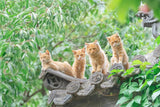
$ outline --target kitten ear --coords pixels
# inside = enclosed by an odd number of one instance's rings
[[[99,41],[96,40],[93,42],[97,43]]]
[[[86,53],[85,52],[85,48],[86,47],[82,48],[82,52]]]
[[[74,50],[71,51],[75,54],[76,54],[76,51]]]
[[[46,54],[50,55],[48,54],[50,54],[48,49],[47,51],[46,49]]]
[[[88,48],[86,47],[90,44],[89,43],[85,43],[85,47]]]
[[[106,37],[107,40],[110,41],[110,37]]]
[[[85,43],[86,46],[90,45],[88,44],[90,43]]]
[[[121,41],[120,35],[119,37],[119,33],[116,33],[116,35]]]
[[[98,41],[96,40],[93,42],[98,45],[99,45]]]
[[[116,33],[116,36],[119,37],[119,33]]]
[[[40,51],[39,53],[39,57],[41,55]]]

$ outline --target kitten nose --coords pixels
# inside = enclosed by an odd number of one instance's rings
[[[80,60],[80,56],[79,55],[78,60]]]

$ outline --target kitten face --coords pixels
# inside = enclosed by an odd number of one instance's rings
[[[81,48],[83,49],[76,50],[72,50],[73,54],[74,54],[74,58],[77,60],[81,60],[85,59],[85,48]]]
[[[39,52],[40,59],[42,63],[48,63],[51,59],[51,58],[50,54],[48,50],[47,49],[45,53],[41,53]]]
[[[85,43],[85,44],[87,48],[86,47],[87,50],[88,55],[89,54],[93,54],[91,55],[98,53],[100,50],[99,45],[97,41],[98,40],[94,41],[93,43]]]
[[[109,37],[107,37],[107,39],[109,42],[111,46],[116,47],[120,45],[121,44],[121,40],[118,34],[117,33]]]

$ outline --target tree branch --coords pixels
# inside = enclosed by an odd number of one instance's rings
[[[52,50],[56,48],[56,47],[64,42],[65,41],[61,41],[57,42],[53,47]]]
[[[76,39],[84,38],[88,38],[93,37],[97,35],[97,33],[94,33],[94,34],[87,36],[80,36],[76,38],[72,39],[65,40],[69,42],[70,41],[72,41]],[[52,49],[54,49],[59,45],[63,43],[65,41],[60,41],[54,45]]]
[[[85,14],[84,13],[84,17],[79,21],[83,21],[87,16],[88,14],[88,10],[89,11],[93,8],[97,6],[95,5],[93,6],[87,10]],[[55,44],[52,49],[53,50],[59,45],[63,43],[64,41],[65,40],[61,41],[60,41]],[[74,27],[70,33],[66,36],[67,38],[71,36],[71,34],[75,31],[76,27]],[[81,24],[79,23],[77,26],[79,26]],[[70,39],[69,41],[71,41]],[[66,38],[65,37],[65,39],[66,39]]]
[[[29,95],[29,91],[27,92],[26,91],[24,92],[25,97],[23,99],[23,103],[20,104],[22,105],[27,102],[35,95],[40,92],[43,96],[46,95],[46,92],[45,92],[43,84],[42,83],[42,88],[34,92],[33,94]],[[26,92],[27,94],[25,95]]]

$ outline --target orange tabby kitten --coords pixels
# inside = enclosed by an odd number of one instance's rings
[[[72,50],[72,51],[74,55],[74,62],[72,68],[73,66],[74,75],[78,78],[84,78],[85,68],[86,61],[85,56],[85,48],[81,48],[83,49],[76,50]]]
[[[117,33],[109,37],[107,37],[107,39],[109,42],[111,46],[113,53],[113,57],[111,59],[111,64],[113,65],[115,63],[122,63],[122,64],[124,67],[126,71],[129,67],[128,58],[128,56],[124,48],[123,47],[123,43],[122,45],[121,39]]]
[[[92,43],[85,43],[88,55],[89,55],[90,62],[92,66],[92,73],[97,72],[103,72],[101,73],[106,74],[108,72],[109,64],[108,59],[105,54],[104,52],[101,48],[97,40],[96,40]]]
[[[60,71],[66,74],[74,77],[73,72],[73,70],[71,66],[68,62],[63,62],[53,61],[50,54],[48,50],[47,49],[45,53],[40,53],[39,51],[40,58],[42,65],[42,70],[46,70],[47,68],[51,68],[55,70]]]

